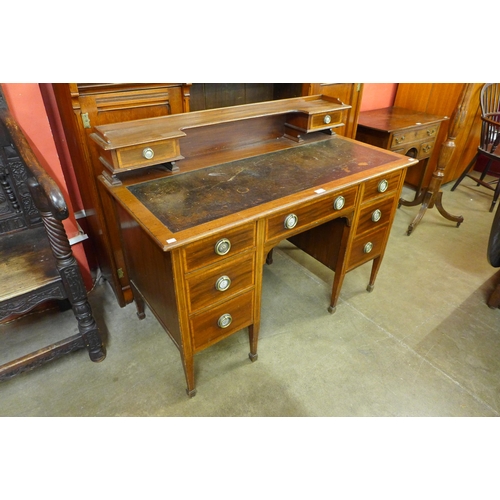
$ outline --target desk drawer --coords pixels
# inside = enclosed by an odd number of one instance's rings
[[[222,260],[250,248],[254,247],[255,243],[255,224],[252,223],[216,233],[208,237],[190,244],[186,246],[185,251],[186,270],[188,272]]]
[[[351,188],[351,189],[333,194],[312,203],[287,210],[271,217],[267,220],[266,229],[266,241],[276,238],[286,238],[303,230],[309,225],[320,222],[337,214],[340,216],[352,210],[354,206],[357,188]]]
[[[349,271],[360,265],[380,255],[383,249],[389,229],[389,224],[385,224],[384,226],[374,231],[366,233],[356,236],[352,244],[348,267]]]
[[[389,198],[383,198],[369,205],[362,208],[357,227],[356,234],[359,235],[363,233],[380,227],[390,221],[394,206],[395,198],[394,196]]]
[[[250,252],[245,254],[243,258],[225,259],[223,265],[212,266],[207,269],[203,269],[189,275],[186,280],[190,307],[190,313],[215,303],[225,300],[249,287],[253,286],[254,282],[254,252]]]
[[[363,202],[375,197],[388,194],[397,189],[402,173],[399,169],[398,171],[393,172],[366,182],[364,185],[363,198]]]
[[[177,139],[170,139],[172,140],[159,141],[149,146],[142,145],[138,146],[128,147],[117,150],[117,157],[118,165],[114,166],[119,169],[123,169],[143,167],[147,166],[175,160],[181,158],[179,145]]]
[[[208,311],[193,315],[190,319],[193,344],[196,352],[239,330],[253,324],[253,291],[249,291],[238,296],[213,308]]]
[[[437,124],[431,125],[418,129],[414,129],[407,131],[402,131],[394,134],[390,144],[390,148],[398,148],[405,144],[417,141],[424,140],[429,140],[436,137],[439,131],[440,125],[439,123]]]

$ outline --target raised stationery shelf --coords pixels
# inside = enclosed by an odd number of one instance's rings
[[[112,124],[95,127],[95,132],[90,135],[99,148],[100,160],[105,167],[104,173],[109,180],[117,182],[116,174],[161,165],[172,171],[178,170],[177,161],[198,156],[207,152],[234,148],[235,144],[246,147],[262,142],[284,138],[296,142],[304,141],[304,135],[316,132],[333,133],[332,129],[343,125],[343,111],[351,108],[336,98],[320,95],[301,97],[172,115]],[[251,126],[256,132],[248,135],[249,119],[255,119]],[[247,123],[244,136],[240,132],[243,123]]]

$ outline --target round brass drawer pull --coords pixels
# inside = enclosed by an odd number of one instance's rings
[[[218,278],[215,284],[215,288],[219,291],[225,291],[229,288],[231,284],[231,279],[227,276],[225,275]]]
[[[327,114],[328,115],[325,115],[323,120],[325,124],[330,124],[331,122],[331,116]]]
[[[284,226],[286,229],[290,229],[294,228],[297,225],[298,221],[298,217],[294,214],[292,213],[287,216],[284,221]]]
[[[337,210],[341,210],[345,205],[345,198],[342,196],[338,196],[334,201],[334,209]]]
[[[153,158],[155,153],[154,152],[152,148],[148,147],[143,150],[142,154],[145,159],[149,160]]]
[[[377,191],[381,193],[385,192],[388,188],[388,182],[385,178],[378,183]]]
[[[227,313],[225,314],[224,314],[219,318],[217,323],[220,328],[226,328],[230,325],[232,321],[232,317],[231,314]]]
[[[371,219],[373,222],[377,222],[381,219],[382,213],[380,209],[375,209],[372,214]]]
[[[366,243],[363,249],[364,253],[368,254],[369,253],[371,252],[373,248],[373,243],[371,242],[367,242],[369,243]]]
[[[231,248],[231,244],[229,240],[226,238],[221,238],[215,245],[215,253],[218,255],[225,255],[229,252]]]

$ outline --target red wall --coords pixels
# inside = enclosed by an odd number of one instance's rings
[[[396,83],[365,83],[363,87],[363,93],[360,111],[366,111],[388,107],[392,106],[394,102],[398,84]]]
[[[69,238],[77,236],[79,232],[74,215],[72,200],[69,195],[67,185],[56,148],[54,140],[54,135],[50,125],[39,85],[35,83],[2,83],[2,89],[10,111],[23,130],[42,167],[46,170],[57,183],[62,191],[70,212],[70,217],[63,222]],[[92,288],[92,280],[87,259],[81,242],[71,247],[80,266],[87,289]]]

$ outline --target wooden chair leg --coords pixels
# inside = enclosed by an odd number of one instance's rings
[[[462,181],[464,179],[475,164],[478,158],[479,154],[478,151],[471,161],[464,170],[451,189],[451,191],[454,191]]]

